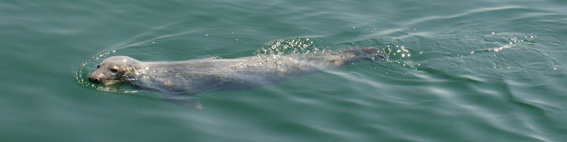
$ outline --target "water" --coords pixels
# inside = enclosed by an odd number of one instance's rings
[[[82,1],[33,2],[4,0],[0,2],[0,75],[0,141],[562,141],[567,139],[567,103],[567,69],[566,61],[567,17],[566,2],[560,0],[506,1],[333,1],[249,1],[126,1],[120,2]],[[389,52],[390,60],[383,62],[366,62],[304,76],[279,83],[242,91],[206,92],[194,96],[204,105],[202,110],[182,108],[164,101],[155,92],[141,91],[135,93],[112,90],[102,90],[83,80],[102,58],[117,55],[127,55],[142,61],[172,61],[209,58],[233,58],[265,54],[276,49],[284,49],[284,44],[293,48],[276,53],[298,52],[304,53],[316,50],[336,50],[348,48],[377,47]]]

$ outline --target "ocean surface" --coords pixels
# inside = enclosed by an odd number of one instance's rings
[[[469,0],[464,1],[438,0],[415,1],[411,0],[346,0],[324,1],[282,0],[220,0],[110,1],[88,0],[35,1],[1,0],[0,6],[0,142],[65,141],[96,142],[132,141],[275,142],[370,142],[382,141],[483,142],[557,142],[567,140],[567,0]],[[88,76],[104,58],[119,55],[129,56],[142,61],[176,61],[192,59],[226,59],[267,54],[308,54],[315,52],[366,47],[378,47],[389,55],[388,61],[361,62],[251,89],[235,91],[211,91],[192,95],[202,104],[202,110],[186,108],[164,101],[159,93],[131,88],[111,87],[92,84],[86,80]]]

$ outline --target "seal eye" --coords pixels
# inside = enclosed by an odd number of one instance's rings
[[[112,68],[109,70],[113,73],[119,72],[118,71],[118,69]]]
[[[97,65],[97,69],[101,68],[100,67],[100,65]]]

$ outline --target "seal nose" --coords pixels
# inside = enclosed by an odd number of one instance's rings
[[[88,79],[90,82],[100,84],[100,79],[96,78],[89,77]]]

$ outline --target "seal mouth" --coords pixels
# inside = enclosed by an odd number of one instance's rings
[[[98,84],[104,84],[102,85],[109,86],[115,84],[119,82],[118,80],[107,80],[109,81],[105,81],[101,83]]]
[[[88,78],[89,81],[96,84],[101,84],[105,86],[107,86],[120,82],[117,80],[103,80],[96,78]]]

